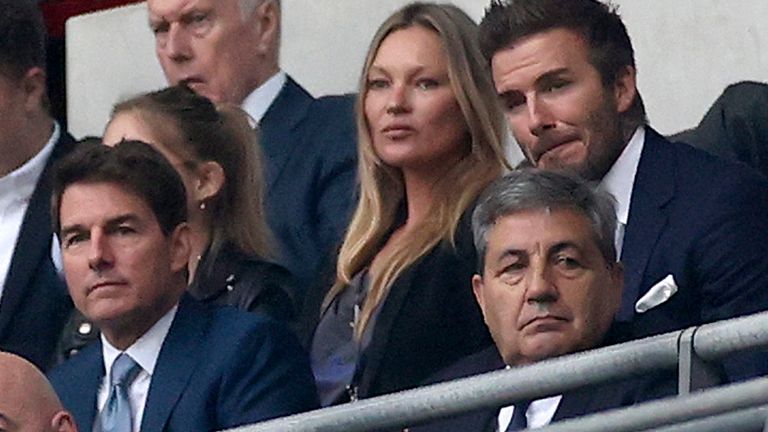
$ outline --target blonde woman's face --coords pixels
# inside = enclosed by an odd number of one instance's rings
[[[192,193],[198,180],[194,171],[189,167],[185,165],[184,160],[174,153],[170,151],[163,145],[149,126],[138,116],[134,113],[129,111],[117,114],[110,120],[104,132],[102,140],[105,145],[114,146],[124,140],[135,140],[144,142],[152,146],[166,158],[176,170],[179,174],[184,184],[187,196],[188,212],[196,210],[198,205],[195,198]]]
[[[384,39],[375,56],[368,74],[365,92],[364,110],[374,149],[379,158],[389,165],[406,170],[436,170],[443,171],[459,161],[468,152],[466,123],[451,86],[446,53],[437,32],[418,26],[414,26],[393,32]]]

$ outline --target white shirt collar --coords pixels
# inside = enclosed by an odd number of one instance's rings
[[[530,404],[526,413],[528,429],[539,428],[550,424],[558,408],[563,395],[557,395],[546,398],[534,400]],[[499,412],[498,419],[498,431],[505,431],[511,421],[515,409],[514,405],[501,408]]]
[[[0,199],[5,202],[7,200],[27,202],[31,197],[37,185],[38,181],[55,146],[61,134],[60,127],[57,122],[54,122],[53,132],[45,145],[37,154],[15,170],[0,178]]]
[[[281,70],[280,70],[246,97],[242,104],[242,109],[248,113],[251,118],[257,122],[261,122],[261,120],[284,86],[287,80],[287,75]]]
[[[626,226],[628,222],[629,211],[633,186],[637,171],[645,139],[645,128],[641,126],[636,129],[629,142],[609,171],[604,177],[600,183],[600,188],[612,194],[616,200],[616,215],[619,222]]]
[[[152,375],[163,343],[169,331],[178,308],[177,304],[161,318],[143,335],[124,351],[151,376]],[[106,374],[105,374],[107,384],[111,379],[110,374],[112,365],[118,356],[123,352],[110,344],[102,333],[101,337],[103,352],[103,357]]]

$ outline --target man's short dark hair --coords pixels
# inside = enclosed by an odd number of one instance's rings
[[[46,55],[46,34],[42,15],[36,3],[30,0],[0,0],[0,72],[14,78],[21,78],[30,68],[37,67],[45,69]]]
[[[178,173],[163,156],[148,144],[138,141],[124,141],[111,148],[97,140],[91,139],[79,143],[76,149],[60,161],[55,169],[52,202],[52,217],[54,232],[60,235],[60,210],[62,197],[67,188],[74,184],[86,184],[109,183],[117,185],[143,199],[152,210],[163,232],[166,236],[187,219],[186,194],[184,185]]]
[[[489,65],[495,53],[508,47],[521,38],[559,28],[571,30],[582,36],[589,50],[589,61],[598,71],[605,87],[615,83],[628,65],[635,69],[634,51],[626,28],[615,6],[596,0],[492,0],[491,4],[486,10],[479,29],[481,50]],[[645,111],[642,100],[638,93],[627,116],[639,122],[645,122]]]

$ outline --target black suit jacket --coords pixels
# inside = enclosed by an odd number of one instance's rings
[[[675,382],[671,375],[661,374],[640,378],[629,378],[605,384],[589,386],[564,393],[551,423],[562,420],[611,409],[627,406],[654,398],[674,394]],[[497,420],[500,407],[472,411],[465,414],[438,420],[414,427],[409,428],[411,432],[496,432]],[[495,345],[474,355],[466,357],[437,374],[428,382],[433,383],[461,378],[502,369],[505,367]]]
[[[493,343],[472,292],[471,277],[476,272],[477,256],[472,240],[469,209],[461,219],[455,235],[455,249],[444,241],[405,271],[393,284],[378,314],[368,347],[364,352],[365,366],[357,382],[359,397],[365,398],[416,387],[429,376],[465,356],[479,351]],[[320,305],[331,283],[323,285],[324,290],[312,290],[305,306],[304,342],[309,346],[320,315]]]
[[[290,77],[260,122],[261,144],[265,156],[267,190],[266,207],[269,224],[277,238],[281,256],[281,263],[298,279],[297,299],[302,298],[308,284],[312,282],[322,260],[339,244],[348,224],[354,202],[357,152],[353,110],[354,96],[331,96],[315,99]]]
[[[745,166],[725,161],[683,144],[670,142],[648,127],[634,183],[621,259],[625,267],[625,281],[620,320],[632,323],[635,337],[643,337],[752,313],[768,309],[768,181]],[[666,301],[642,314],[634,310],[635,304],[653,285],[672,274],[679,291]],[[768,355],[758,359],[739,354],[739,366],[730,367],[729,376],[734,379],[765,374],[768,370]]]
[[[247,313],[230,307],[217,307],[201,304],[186,295],[180,303],[176,315],[160,350],[150,385],[141,425],[141,431],[208,431],[225,429],[317,408],[317,395],[306,356],[293,336],[281,325],[258,314]],[[72,412],[81,431],[90,430],[95,421],[97,393],[105,373],[100,339],[70,360],[52,371],[49,377],[65,408]]]
[[[50,214],[53,164],[75,147],[75,141],[70,135],[63,131],[41,175],[24,217],[0,301],[0,350],[12,352],[25,357],[43,370],[47,369],[52,363],[58,338],[72,305],[64,281],[59,277],[51,259],[52,227]]]

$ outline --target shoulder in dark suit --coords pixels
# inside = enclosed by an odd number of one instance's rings
[[[282,257],[281,261],[298,280],[298,299],[306,290],[305,286],[315,277],[320,263],[339,243],[347,226],[354,202],[357,152],[353,110],[354,96],[330,96],[316,99],[289,77],[285,85],[261,121],[261,143],[267,163],[267,191],[266,206],[269,223],[277,237]]]
[[[713,104],[696,127],[669,137],[672,141],[683,142],[729,160],[743,162],[768,176],[768,84],[760,82],[742,81],[728,86]]]
[[[58,338],[72,305],[65,283],[59,276],[51,259],[52,227],[50,216],[51,185],[51,174],[54,163],[75,147],[75,141],[70,135],[63,131],[46,165],[31,199],[23,220],[0,302],[0,349],[21,355],[43,370],[51,366]]]
[[[470,225],[471,208],[462,217],[455,235],[455,248],[446,242],[441,243],[404,272],[393,284],[387,297],[381,306],[369,344],[364,354],[365,366],[358,383],[358,395],[365,398],[416,387],[432,374],[461,358],[491,345],[492,341],[472,291],[471,280],[477,266],[477,256],[472,240]],[[319,317],[322,300],[331,283],[309,294],[305,306],[304,339],[309,346]]]
[[[313,380],[306,357],[291,334],[280,324],[261,316],[247,313],[228,307],[208,307],[186,296],[181,302],[175,318],[161,349],[151,382],[141,426],[145,431],[196,431],[224,429],[308,410],[317,407],[317,398]],[[50,379],[65,407],[73,413],[80,428],[87,431],[93,423],[96,413],[96,395],[104,373],[101,342],[96,342],[68,362],[53,370]]]
[[[672,143],[648,128],[634,184],[621,258],[625,266],[624,299],[619,317],[624,321],[632,321],[637,337],[666,332],[704,323],[762,311],[768,309],[768,213],[768,182],[760,175],[743,166],[721,160],[684,144]],[[673,275],[679,291],[667,301],[643,313],[636,313],[633,306],[651,287],[669,275]],[[762,361],[762,366],[754,363],[736,375],[751,376],[768,372],[768,361]]]
[[[661,374],[640,378],[630,378],[599,385],[589,386],[564,393],[553,418],[552,422],[631,405],[655,398],[673,394],[675,381],[665,374]],[[412,432],[495,432],[500,407],[472,411],[461,415],[437,420],[419,426],[408,428]],[[428,380],[430,384],[462,378],[502,369],[505,367],[496,347],[492,347],[464,358],[435,375]]]

